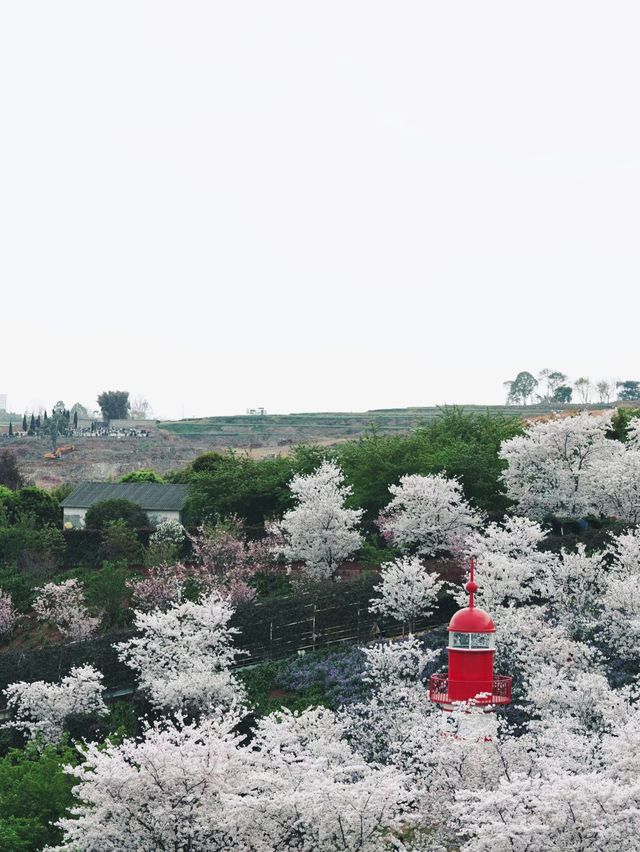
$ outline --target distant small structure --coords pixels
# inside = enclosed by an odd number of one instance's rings
[[[170,519],[182,523],[182,513],[188,492],[188,486],[181,484],[168,484],[144,482],[129,483],[84,482],[77,486],[61,503],[63,510],[63,525],[64,529],[75,528],[84,528],[86,512],[94,503],[115,499],[128,500],[143,509],[153,525]]]
[[[247,415],[260,416],[264,416],[268,413],[264,407],[259,407],[257,408],[249,408],[245,411]]]

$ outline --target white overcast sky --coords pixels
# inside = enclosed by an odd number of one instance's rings
[[[93,405],[100,390],[118,388],[148,397],[156,414],[172,417],[235,413],[260,405],[279,412],[503,401],[502,382],[522,369],[558,368],[576,378],[640,378],[639,303],[640,233],[640,7],[637,2],[348,2],[281,2],[277,0],[208,2],[7,2],[0,5],[0,388],[15,411],[62,400]]]

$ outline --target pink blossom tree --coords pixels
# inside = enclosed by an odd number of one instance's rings
[[[13,632],[18,617],[10,595],[0,590],[0,637],[5,637]]]
[[[246,539],[242,522],[237,518],[233,517],[214,526],[204,525],[200,527],[196,535],[191,537],[192,550],[194,558],[191,574],[205,592],[216,591],[235,605],[252,600],[255,596],[255,590],[248,585],[248,581],[258,572],[271,570],[272,559],[266,542]]]
[[[89,638],[97,632],[101,620],[100,616],[91,616],[87,609],[83,592],[77,579],[68,579],[58,584],[48,583],[40,589],[34,604],[34,610],[40,620],[52,622],[63,635],[73,641],[77,641]]]

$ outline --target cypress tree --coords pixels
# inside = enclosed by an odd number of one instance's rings
[[[13,436],[13,432],[12,421],[11,423],[10,421],[8,434],[10,438],[11,437]]]
[[[74,429],[77,429],[78,422],[78,418],[77,409],[74,413],[73,421]]]
[[[26,433],[28,429],[26,414],[26,412],[23,416],[22,427],[22,431]]]
[[[32,412],[30,423],[30,431],[35,431],[36,425],[35,417],[33,413]]]
[[[44,421],[47,421],[48,419],[47,412],[45,409],[44,414]]]

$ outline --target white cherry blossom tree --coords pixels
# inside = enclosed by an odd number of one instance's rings
[[[603,515],[636,524],[640,523],[640,449],[631,444],[618,444],[615,452],[609,459],[597,459],[590,467],[589,478],[594,508]]]
[[[188,850],[192,852],[220,852],[235,848],[247,848],[235,843],[243,832],[244,817],[239,811],[235,797],[243,788],[243,757],[237,746],[239,738],[233,729],[239,720],[233,713],[223,719],[217,716],[205,719],[199,724],[184,724],[180,718],[175,722],[158,722],[147,728],[141,739],[126,739],[117,744],[109,743],[104,746],[92,743],[80,749],[84,759],[81,765],[68,769],[79,780],[74,790],[77,802],[71,817],[61,820],[65,841],[56,849],[71,852],[162,850]]]
[[[392,485],[388,488],[393,498],[379,516],[378,524],[384,537],[402,550],[411,549],[422,556],[432,556],[443,550],[454,551],[458,549],[469,532],[480,525],[481,515],[473,509],[464,497],[461,483],[456,478],[449,478],[442,473],[428,476],[406,475],[401,477],[398,485]]]
[[[502,443],[499,455],[508,464],[502,476],[508,496],[515,502],[519,513],[534,518],[543,518],[548,515],[563,517],[580,518],[594,510],[596,502],[591,471],[595,464],[612,460],[619,453],[620,443],[605,437],[611,426],[611,414],[596,416],[581,412],[576,416],[552,419],[531,425],[523,436],[517,436]]]
[[[69,675],[61,679],[60,683],[48,683],[43,681],[25,682],[21,681],[10,685],[5,691],[7,707],[12,717],[7,725],[27,733],[32,739],[40,735],[45,742],[56,742],[61,738],[65,721],[70,715],[99,714],[106,712],[106,707],[103,701],[103,675],[90,665],[71,668]]]
[[[362,544],[362,537],[358,528],[364,510],[346,508],[345,503],[352,490],[350,486],[345,485],[343,473],[334,462],[324,461],[316,471],[308,475],[295,475],[291,481],[290,488],[297,505],[285,514],[281,521],[270,526],[271,533],[281,540],[281,544],[275,546],[275,550],[283,555],[290,562],[302,561],[306,575],[316,579],[326,579],[332,577],[343,562],[353,557]]]
[[[444,585],[437,575],[428,571],[421,560],[417,557],[406,556],[381,565],[380,583],[373,588],[381,596],[371,601],[369,610],[395,619],[407,625],[410,633],[414,631],[416,619],[421,616],[429,615],[434,611],[439,594]]]
[[[327,852],[369,852],[402,848],[392,835],[408,829],[413,816],[404,777],[395,768],[370,765],[345,742],[344,724],[326,709],[314,709],[301,714],[281,713],[261,719],[251,743],[244,746],[235,732],[238,716],[208,717],[199,724],[185,724],[182,718],[149,726],[141,740],[128,740],[103,747],[92,744],[82,748],[84,762],[70,770],[80,781],[74,790],[78,803],[71,818],[60,821],[65,837],[57,852],[83,852],[167,849],[189,852],[226,852],[231,849],[256,852],[323,850]]]
[[[640,450],[640,417],[637,417],[630,420],[627,431],[627,436],[628,444],[632,449]]]
[[[491,612],[514,603],[521,604],[531,600],[536,596],[547,594],[556,558],[553,554],[539,550],[547,534],[537,522],[522,517],[506,517],[501,524],[491,523],[479,531],[475,531],[467,537],[464,547],[465,554],[469,557],[474,557],[479,581],[479,589],[476,595],[476,602]],[[455,596],[460,605],[466,605],[468,594],[459,586]]]
[[[170,605],[165,611],[135,612],[135,626],[140,635],[115,645],[119,658],[136,672],[140,687],[147,690],[153,704],[160,708],[175,710],[194,710],[207,713],[218,707],[230,707],[244,700],[244,692],[238,680],[230,673],[229,668],[240,652],[233,647],[232,640],[237,630],[228,625],[234,610],[229,603],[221,599],[217,593],[212,593],[197,603],[187,601]]]

